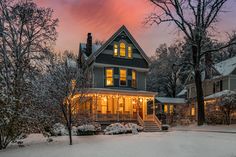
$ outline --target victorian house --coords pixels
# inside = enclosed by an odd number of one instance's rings
[[[161,124],[155,113],[155,97],[156,93],[146,91],[146,76],[149,70],[149,59],[145,53],[124,25],[119,30],[112,35],[104,44],[101,45],[92,43],[92,34],[88,32],[87,43],[80,43],[79,54],[79,64],[86,64],[90,71],[92,83],[91,88],[88,90],[87,97],[91,99],[79,107],[80,109],[89,111],[91,115],[93,115],[94,120],[102,124],[109,124],[115,122],[136,122],[141,125],[145,126],[146,130],[153,131],[159,130]]]

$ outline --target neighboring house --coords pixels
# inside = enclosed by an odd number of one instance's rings
[[[118,121],[123,122],[130,122],[128,121],[138,122],[143,125],[147,120],[155,122],[160,128],[160,122],[155,116],[154,110],[149,110],[148,108],[154,108],[154,101],[156,93],[146,91],[146,81],[147,73],[149,70],[149,59],[124,25],[118,31],[114,34],[102,45],[96,45],[92,43],[92,37],[91,33],[88,33],[87,42],[86,44],[81,43],[79,51],[79,65],[85,65],[89,69],[91,73],[92,85],[87,96],[91,98],[91,100],[85,103],[83,109],[87,109],[94,117],[94,120],[103,124],[107,124]],[[148,103],[152,102],[152,105],[147,105]]]
[[[158,116],[159,119],[164,123],[171,124],[175,124],[179,121],[186,119],[188,119],[190,120],[194,118],[195,114],[195,108],[192,108],[185,98],[180,98],[162,97],[156,97],[155,104],[156,102],[156,112]]]
[[[207,80],[204,73],[202,73],[202,77],[203,83],[202,82],[204,98],[205,107],[206,111],[207,109],[208,104],[215,104],[215,109],[218,110],[218,106],[217,103],[223,95],[227,93],[232,91],[236,91],[236,57],[233,57],[228,59],[214,65],[211,71],[211,75]],[[178,96],[184,95],[185,94],[188,100],[190,100],[191,104],[197,108],[196,97],[196,89],[193,75],[189,75],[188,79],[187,80],[185,89],[178,94]]]

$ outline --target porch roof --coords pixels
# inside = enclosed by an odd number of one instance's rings
[[[204,100],[207,100],[220,98],[225,95],[235,94],[235,91],[228,90],[224,90],[219,92],[218,92],[211,95],[205,97]]]
[[[164,97],[156,97],[157,102],[165,104],[165,103],[168,104],[185,104],[188,102],[183,98],[178,98]]]
[[[154,97],[158,94],[157,93],[148,91],[134,90],[123,89],[119,89],[103,88],[92,88],[87,92],[91,93],[100,94],[114,94],[123,95],[138,96],[143,96]]]

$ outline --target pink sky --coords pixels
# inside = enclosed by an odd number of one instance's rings
[[[87,33],[91,32],[94,40],[97,39],[105,41],[118,29],[123,25],[125,25],[147,54],[150,56],[154,53],[159,44],[164,43],[173,43],[179,36],[173,26],[169,26],[165,24],[159,26],[145,27],[142,23],[144,19],[153,9],[148,0],[35,0],[40,6],[53,8],[54,12],[54,16],[59,19],[59,26],[58,30],[59,34],[58,39],[56,45],[56,50],[59,51],[70,50],[76,53],[78,52],[79,44],[81,42],[85,42]],[[233,9],[236,8],[236,4],[231,0],[229,7],[227,9],[231,11],[225,14],[222,18],[223,21],[219,24],[220,31],[224,32],[229,31],[236,30],[236,19],[235,21],[236,10]]]

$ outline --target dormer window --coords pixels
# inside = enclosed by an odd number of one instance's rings
[[[126,55],[126,47],[125,43],[121,42],[120,45],[120,57],[125,57]]]
[[[132,47],[130,46],[128,46],[128,58],[132,58]]]
[[[114,44],[114,56],[118,56],[118,45],[116,44]]]

